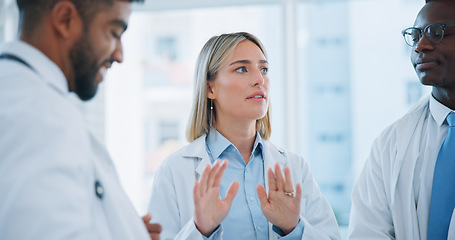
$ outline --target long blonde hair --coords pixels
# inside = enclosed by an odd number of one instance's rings
[[[207,93],[207,82],[215,80],[217,73],[221,66],[233,53],[236,47],[240,42],[247,41],[251,41],[259,47],[266,59],[268,58],[265,49],[259,39],[253,35],[245,32],[239,32],[235,33],[223,34],[215,36],[208,40],[202,49],[197,60],[195,73],[194,92],[192,109],[189,120],[186,133],[187,139],[190,142],[205,134],[209,134],[211,123],[214,125],[217,117],[211,117],[211,107],[208,102]],[[256,121],[256,129],[265,140],[269,139],[271,134],[270,111],[270,101],[266,114],[263,118]],[[216,109],[213,109],[214,115],[216,116]]]

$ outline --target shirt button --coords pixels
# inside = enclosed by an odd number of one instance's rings
[[[254,201],[254,198],[253,197],[249,197],[249,201],[252,202]]]
[[[247,167],[245,171],[248,172],[248,168]]]
[[[255,228],[259,231],[261,231],[261,227],[259,226],[258,226]]]

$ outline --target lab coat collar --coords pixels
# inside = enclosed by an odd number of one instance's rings
[[[268,168],[272,168],[273,171],[275,163],[279,163],[281,167],[282,171],[284,167],[288,166],[288,163],[285,155],[284,154],[284,150],[273,145],[269,142],[267,141],[263,141],[263,147],[262,152],[263,150],[264,164],[264,171],[267,172]]]
[[[284,150],[280,149],[281,148],[276,147],[269,142],[267,141],[263,141],[263,147],[262,152],[263,150],[264,164],[264,170],[265,186],[266,192],[269,192],[268,176],[267,172],[270,167],[274,173],[275,172],[274,167],[275,163],[279,163],[280,164],[283,176],[284,176],[284,172],[283,171],[284,167],[288,166],[287,158],[284,154]]]
[[[190,143],[186,148],[186,152],[183,157],[186,158],[198,158],[199,162],[195,170],[197,174],[197,180],[201,176],[205,168],[209,163],[210,165],[210,158],[206,150],[206,133]]]
[[[42,52],[36,48],[22,41],[15,41],[0,45],[0,53],[8,53],[18,57],[27,63],[32,67],[34,72],[37,74],[52,87],[58,91],[63,94],[67,94],[69,92],[68,88],[68,84],[65,76],[59,67],[52,61]]]
[[[438,125],[438,126],[442,126],[446,118],[449,113],[453,112],[453,110],[452,110],[438,101],[432,96],[430,98],[430,110],[431,114]]]

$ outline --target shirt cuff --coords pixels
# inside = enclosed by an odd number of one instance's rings
[[[212,234],[208,237],[207,237],[202,234],[201,235],[204,240],[212,240],[216,239],[216,237],[222,233],[221,226],[222,225],[219,225]]]
[[[299,221],[295,228],[294,227],[293,231],[286,235],[284,234],[280,228],[274,225],[273,224],[272,229],[275,234],[278,238],[279,239],[286,240],[297,239],[301,239],[303,235],[304,226],[304,222],[303,221],[299,219]]]

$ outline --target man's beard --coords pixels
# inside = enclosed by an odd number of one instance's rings
[[[94,97],[97,91],[96,77],[98,73],[101,66],[100,64],[97,64],[96,56],[94,56],[94,51],[87,33],[83,33],[83,34],[75,44],[70,52],[70,59],[72,62],[75,76],[74,77],[74,88],[73,90],[78,96],[81,100],[86,101]]]

